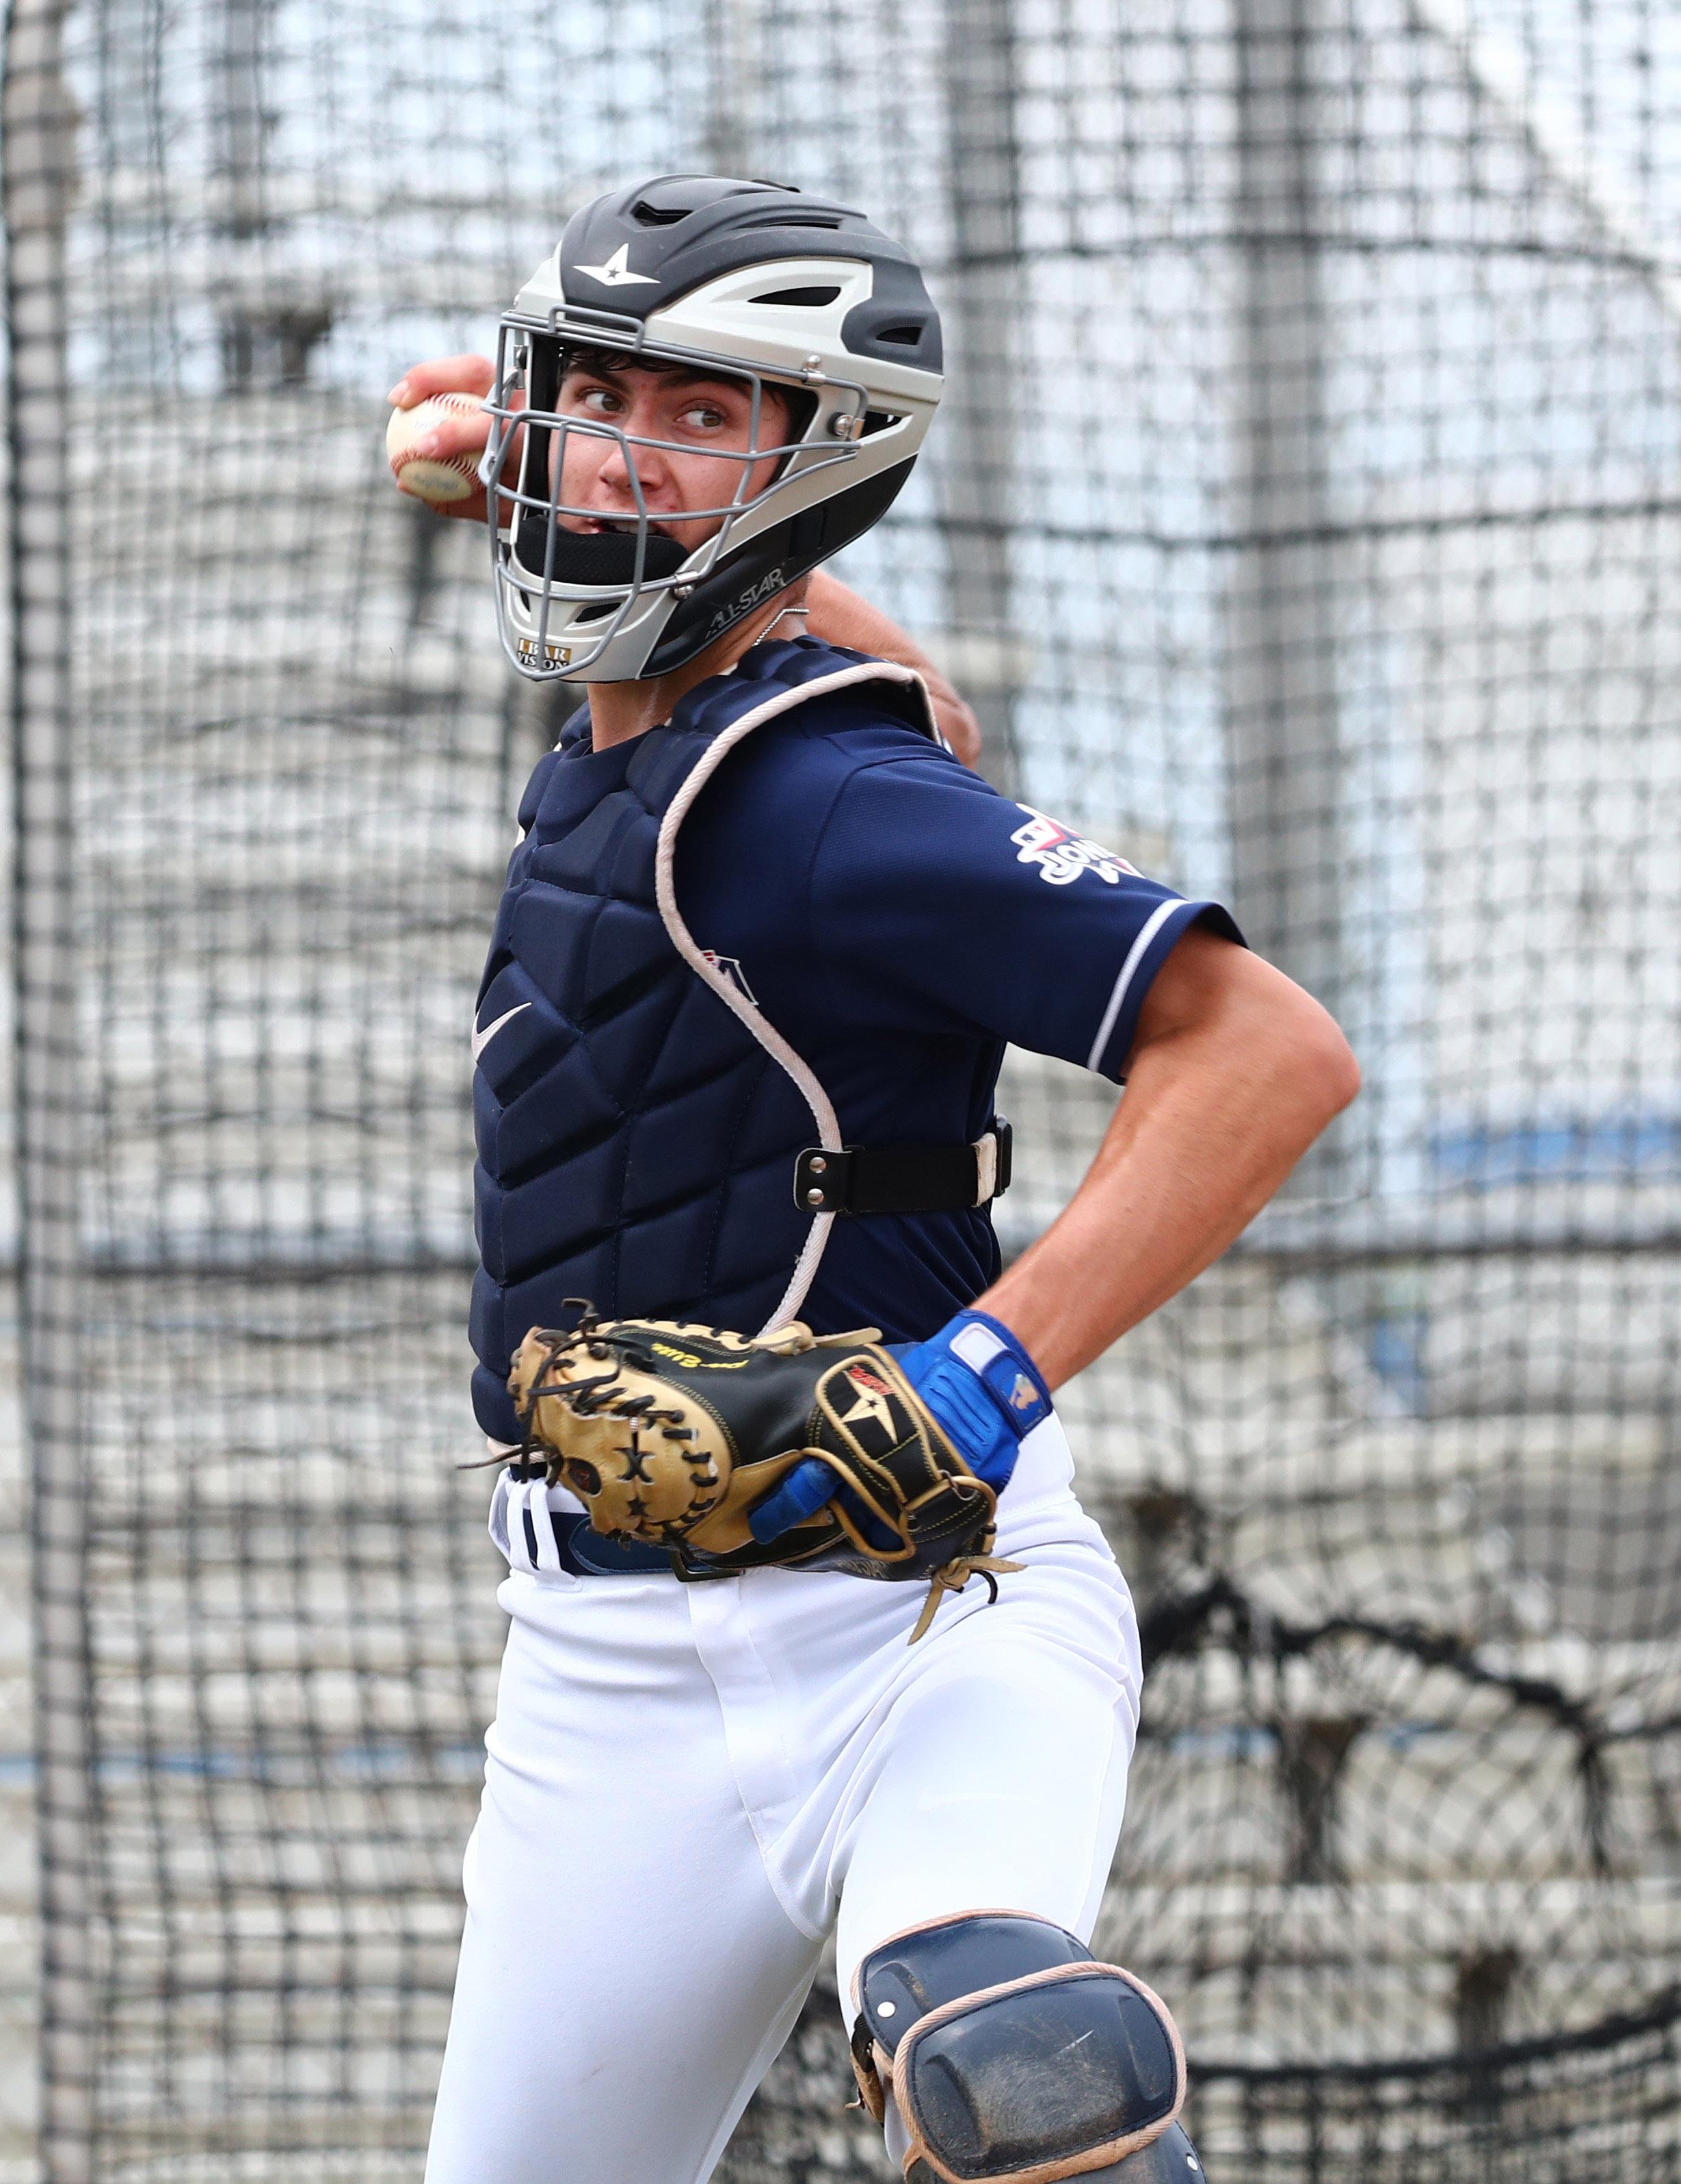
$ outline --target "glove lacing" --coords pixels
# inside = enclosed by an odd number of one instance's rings
[[[961,1594],[971,1575],[980,1575],[988,1588],[988,1607],[996,1603],[999,1595],[997,1575],[1020,1572],[1026,1566],[1018,1562],[989,1554],[956,1557],[932,1574],[927,1598],[908,1643],[914,1645],[927,1634],[945,1594]]]

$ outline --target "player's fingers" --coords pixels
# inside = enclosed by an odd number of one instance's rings
[[[489,444],[493,421],[486,410],[467,406],[440,408],[415,443],[418,452],[430,457],[446,460],[460,454],[479,454]],[[504,454],[504,473],[519,459],[523,428],[516,426],[510,435]],[[516,390],[509,393],[507,407],[519,410],[526,406],[525,394]]]
[[[423,361],[411,365],[391,391],[388,398],[394,407],[407,409],[431,395],[449,392],[462,392],[482,397],[489,393],[496,376],[493,362],[482,355],[470,354]]]
[[[464,517],[483,524],[487,515],[487,494],[481,486],[461,500],[443,504],[427,499],[426,496],[414,492],[399,479],[396,481],[398,490],[406,498],[420,501],[439,517],[449,519]]]
[[[427,427],[413,443],[417,453],[425,457],[440,460],[481,452],[488,443],[493,420],[481,409],[438,408]]]
[[[810,1516],[835,1495],[838,1481],[828,1466],[815,1457],[807,1457],[788,1474],[781,1485],[754,1506],[749,1515],[749,1528],[755,1540],[768,1541]]]
[[[415,370],[392,391],[393,408],[387,434],[387,455],[398,488],[408,497],[420,499],[440,515],[482,522],[487,514],[487,495],[475,477],[496,423],[484,406],[484,394],[455,384],[407,401],[394,398],[415,396],[415,382],[429,377],[462,378],[466,365],[488,365],[484,359],[448,359]],[[523,432],[515,427],[503,442],[502,476],[505,479],[518,471]],[[522,409],[526,398],[518,390],[510,390],[506,406]]]

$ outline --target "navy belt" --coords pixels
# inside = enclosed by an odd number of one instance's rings
[[[597,1533],[582,1515],[550,1509],[548,1514],[562,1569],[575,1576],[601,1574],[665,1574],[688,1583],[712,1581],[744,1574],[743,1565],[708,1568],[705,1557],[680,1558],[671,1551],[640,1542],[619,1540]],[[522,1507],[520,1513],[532,1563],[538,1561],[531,1512]],[[774,1552],[762,1550],[764,1565],[775,1565]],[[827,1567],[812,1556],[806,1558],[808,1567]],[[842,1542],[849,1568],[855,1559]],[[853,1574],[874,1574],[868,1569]]]
[[[548,1511],[561,1566],[569,1574],[672,1574],[671,1557],[665,1550],[637,1542],[621,1542],[595,1532],[584,1516],[563,1511]],[[537,1561],[537,1545],[532,1529],[532,1519],[529,1510],[521,1510],[532,1562]]]

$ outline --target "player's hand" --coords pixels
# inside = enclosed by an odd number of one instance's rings
[[[928,1341],[895,1351],[908,1379],[977,1475],[1000,1494],[1013,1473],[1023,1438],[1052,1412],[1051,1395],[1037,1364],[1011,1329],[985,1313],[971,1309],[959,1313]]]
[[[926,1343],[888,1345],[908,1379],[971,1470],[998,1494],[1009,1484],[1025,1435],[1052,1412],[1051,1396],[1033,1360],[1010,1329],[985,1314],[970,1309],[960,1313]],[[828,1467],[813,1459],[796,1467],[776,1490],[754,1507],[750,1522],[755,1539],[769,1540],[809,1518],[836,1493],[835,1477]]]
[[[408,410],[434,397],[451,393],[466,394],[481,401],[493,387],[496,370],[489,359],[475,354],[423,361],[409,368],[387,397],[394,409]],[[440,412],[432,427],[415,445],[415,453],[434,460],[481,457],[490,439],[493,421],[482,410],[464,410]],[[438,515],[486,520],[487,496],[483,486],[476,486],[468,497],[443,506],[426,502]],[[504,476],[511,474],[517,465],[520,436],[517,432],[510,441]],[[398,482],[396,488],[411,499],[420,499]],[[515,395],[515,407],[523,404],[523,395]]]

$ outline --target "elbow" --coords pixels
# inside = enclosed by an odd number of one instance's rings
[[[1326,1100],[1324,1123],[1328,1123],[1354,1102],[1362,1087],[1360,1064],[1342,1034],[1333,1024],[1334,1051],[1325,1057],[1321,1073],[1322,1087]]]
[[[1157,1045],[1163,1052],[1188,1039],[1204,1057],[1219,1056],[1244,1110],[1294,1159],[1353,1101],[1361,1086],[1359,1064],[1335,1019],[1315,998],[1265,960],[1218,938],[1193,931],[1180,939],[1145,1004],[1135,1061]]]
[[[1303,1105],[1303,1123],[1310,1127],[1311,1137],[1316,1137],[1358,1095],[1361,1083],[1361,1067],[1342,1031],[1326,1009],[1304,993],[1299,1019],[1290,1040],[1291,1076]]]

